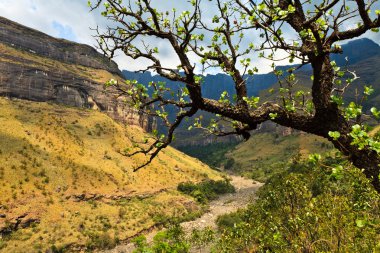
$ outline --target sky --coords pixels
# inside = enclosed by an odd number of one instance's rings
[[[87,4],[87,0],[0,0],[0,15],[29,27],[36,29],[55,37],[67,39],[75,42],[88,44],[92,46],[96,46],[96,41],[94,37],[95,33],[89,28],[106,27],[106,20],[100,15],[99,11],[90,12]],[[120,53],[115,59],[120,69],[137,70],[142,68],[146,63],[132,60]],[[157,44],[163,48],[164,56],[163,62],[167,64],[174,64],[176,58],[174,53],[158,40]],[[186,0],[174,1],[170,1],[159,0],[161,8],[171,10],[174,5],[181,6],[180,2]],[[261,72],[270,72],[270,64],[262,62],[262,60],[256,60]],[[367,33],[364,37],[369,37],[379,44],[380,38],[379,34],[371,33]]]

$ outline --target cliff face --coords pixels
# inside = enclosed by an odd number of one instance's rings
[[[140,115],[133,109],[126,105],[123,98],[117,98],[115,90],[111,89],[104,90],[103,84],[112,78],[122,82],[121,73],[116,64],[103,56],[92,47],[54,38],[35,30],[28,28],[4,18],[0,17],[0,95],[44,102],[48,101],[78,107],[91,108],[105,112],[113,118],[126,124],[142,126],[147,131],[151,131],[153,123],[151,119]]]

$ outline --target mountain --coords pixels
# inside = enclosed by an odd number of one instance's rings
[[[333,54],[332,58],[339,66],[352,65],[357,63],[375,56],[380,56],[380,46],[372,40],[365,38],[350,41],[342,46],[343,54]],[[349,61],[346,61],[346,57],[347,59]]]
[[[134,110],[125,105],[124,98],[116,98],[116,91],[112,89],[104,90],[104,84],[112,78],[122,82],[121,72],[113,61],[109,60],[90,46],[54,38],[43,33],[19,24],[4,18],[0,16],[0,96],[14,97],[43,102],[47,101],[85,108],[91,108],[105,112],[115,119],[128,124],[141,126],[149,132],[153,127],[153,122],[151,118],[140,115]]]
[[[346,64],[353,65],[376,56],[380,56],[380,46],[371,40],[366,38],[355,40],[342,45],[343,54],[333,54],[331,58],[340,66],[345,66]],[[208,98],[219,99],[220,95],[223,91],[227,91],[231,98],[233,94],[235,94],[233,81],[230,75],[224,74],[218,74],[214,75],[208,75],[204,76],[204,81],[202,85],[202,94]],[[271,72],[266,74],[257,74],[251,77],[247,75],[247,88],[249,96],[258,96],[260,92],[271,87],[277,83],[277,77]],[[182,84],[173,82],[157,75],[153,75],[149,72],[139,73],[123,70],[122,73],[125,79],[136,80],[140,83],[146,85],[150,82],[166,82],[169,88],[176,89]],[[277,69],[286,70],[292,67],[297,67],[297,65],[286,65],[277,67]],[[307,73],[311,70],[310,66],[304,66],[297,71]]]
[[[343,54],[334,54],[330,57],[341,66],[347,66],[351,69],[357,71],[361,78],[349,89],[347,95],[348,99],[353,99],[355,88],[362,89],[363,84],[372,84],[376,89],[375,95],[366,104],[380,105],[380,75],[374,67],[380,59],[380,46],[371,40],[364,38],[362,39],[354,40],[342,45]],[[176,134],[177,138],[173,145],[182,149],[187,146],[208,145],[212,143],[220,141],[225,142],[236,142],[240,138],[216,138],[212,136],[202,136],[202,131],[190,132],[186,130],[192,121],[191,120],[182,124],[178,129]],[[229,75],[223,74],[218,74],[214,75],[205,75],[202,87],[202,92],[204,96],[209,98],[218,99],[223,91],[227,91],[231,97],[235,94],[233,81]],[[269,97],[273,98],[276,94],[269,95],[266,91],[277,84],[277,77],[272,73],[266,74],[257,74],[252,77],[247,77],[247,87],[249,96],[259,96],[263,99]],[[161,81],[166,82],[168,87],[176,91],[181,84],[175,83],[157,75],[152,75],[150,72],[138,73],[123,70],[122,73],[125,78],[135,80],[145,85],[152,81],[157,82]],[[297,75],[300,80],[296,88],[310,89],[311,85],[310,77],[311,75],[311,67],[307,65],[297,70]],[[204,122],[208,122],[213,115],[205,112],[200,112],[195,117],[203,116]],[[286,70],[291,67],[295,67],[298,65],[289,65],[287,66],[279,66],[278,69]],[[176,112],[171,110],[168,115],[172,115]],[[159,124],[159,129],[164,130]]]
[[[208,75],[204,76],[204,81],[202,85],[202,93],[205,97],[215,99],[219,99],[222,92],[227,91],[231,97],[235,93],[234,88],[234,84],[231,76],[224,74],[217,74],[215,75]],[[249,96],[257,96],[261,90],[269,88],[277,80],[275,74],[269,73],[271,74],[258,74],[253,77],[247,76],[247,84],[248,92]],[[132,72],[127,70],[123,70],[122,73],[125,79],[136,80],[141,84],[148,85],[150,81],[157,82],[166,82],[168,87],[173,89],[177,89],[183,84],[176,83],[167,79],[157,75],[153,75],[149,72],[141,73]]]
[[[183,152],[198,158],[212,166],[223,167],[256,179],[260,181],[265,180],[272,174],[281,171],[285,164],[296,156],[307,157],[308,154],[317,152],[324,153],[333,150],[332,145],[322,138],[278,126],[268,122],[262,125],[258,131],[254,131],[250,140],[237,144],[236,141],[228,144],[233,147],[228,150],[223,149],[219,143],[202,145],[202,142],[192,143],[188,138],[188,143],[194,144],[187,147],[184,143],[180,148]],[[354,72],[360,77],[348,87],[345,93],[344,98],[346,104],[356,100],[356,93],[361,94],[363,90],[364,85],[372,85],[375,91],[363,104],[364,111],[370,115],[369,109],[374,106],[380,108],[380,73],[378,65],[380,61],[380,46],[374,42],[368,39],[359,39],[348,43],[342,46],[343,54],[333,55],[332,59],[336,61],[340,66],[347,65],[350,70]],[[310,68],[305,68],[297,72],[298,83],[294,88],[295,91],[300,90],[311,90],[311,81],[310,77],[312,74]],[[278,93],[268,93],[267,90],[262,90],[260,96],[263,100],[268,99],[273,100]],[[208,157],[212,157],[214,161],[210,162]]]

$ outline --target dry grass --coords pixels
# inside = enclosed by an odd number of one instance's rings
[[[146,158],[141,156],[129,158],[119,153],[132,145],[130,138],[137,140],[144,138],[144,134],[140,128],[132,126],[123,127],[104,114],[93,111],[18,100],[12,101],[0,97],[0,207],[0,213],[6,213],[6,219],[0,219],[0,226],[4,226],[6,222],[26,213],[31,217],[39,218],[41,223],[14,233],[6,240],[1,252],[30,252],[44,250],[52,245],[86,244],[92,233],[105,232],[122,240],[154,224],[155,213],[179,214],[186,213],[186,204],[190,200],[174,191],[179,182],[191,180],[198,181],[207,177],[217,179],[219,175],[197,160],[171,148],[167,148],[151,165],[135,173],[132,172],[132,167]],[[100,200],[76,202],[73,195],[104,196]],[[121,198],[121,200],[112,200],[112,198]]]
[[[226,154],[227,157],[232,158],[239,166],[241,171],[248,176],[254,176],[255,179],[261,181],[265,181],[270,174],[276,173],[276,171],[281,171],[285,164],[298,155],[302,158],[307,158],[310,153],[324,153],[332,150],[332,145],[326,140],[320,137],[304,133],[298,133],[288,136],[283,137],[272,133],[260,133],[254,135],[246,142],[244,142],[235,147],[235,149]]]

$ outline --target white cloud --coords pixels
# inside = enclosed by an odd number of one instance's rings
[[[53,25],[55,23],[72,30],[73,33],[77,39],[77,42],[90,44],[94,44],[91,35],[90,26],[96,26],[96,20],[94,14],[90,13],[83,1],[73,0],[56,0],[52,1],[40,0],[0,0],[0,15],[12,20],[41,31],[53,36],[59,37],[62,32]]]

